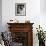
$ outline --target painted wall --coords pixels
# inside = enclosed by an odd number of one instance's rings
[[[42,12],[41,8],[44,6],[42,6],[42,2],[39,0],[2,0],[2,23],[3,29],[1,30],[6,31],[8,30],[8,27],[7,22],[12,19],[16,20],[14,19],[16,19],[20,22],[25,22],[25,20],[30,20],[31,23],[34,23],[33,28],[33,37],[34,35],[33,40],[33,44],[34,46],[38,46],[38,40],[36,36],[36,26],[37,28],[40,23],[41,25],[42,26],[44,30],[46,30],[45,26],[46,28],[46,22],[43,20],[46,20],[46,15],[42,14],[41,10]],[[20,3],[18,2],[22,3],[20,2],[25,3],[26,3],[26,16],[15,16],[15,3]]]
[[[4,27],[5,25],[4,29],[6,30],[3,31],[7,30],[7,28],[5,28],[6,26],[5,27],[6,23],[11,19],[16,19],[20,21],[18,22],[24,22],[26,20],[30,20],[30,22],[37,23],[38,24],[40,20],[40,16],[39,18],[40,14],[40,0],[39,1],[35,0],[36,1],[32,0],[19,0],[21,1],[17,0],[18,1],[14,0],[2,0],[2,24]],[[21,2],[23,3],[24,1],[26,4],[26,16],[15,16],[15,3],[18,3]]]

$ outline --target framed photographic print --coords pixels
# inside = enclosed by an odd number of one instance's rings
[[[18,16],[26,16],[26,3],[16,3],[15,6],[15,15]]]

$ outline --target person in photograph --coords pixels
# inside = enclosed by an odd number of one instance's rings
[[[23,4],[19,4],[18,6],[17,4],[17,14],[24,15],[25,15],[25,8]]]

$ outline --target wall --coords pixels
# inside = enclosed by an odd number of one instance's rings
[[[2,0],[0,0],[0,31],[3,31],[1,30],[2,24]]]
[[[31,23],[34,23],[33,28],[33,37],[34,35],[33,40],[33,44],[34,46],[38,46],[38,40],[36,36],[36,26],[37,28],[40,23],[41,25],[42,26],[44,30],[46,30],[45,26],[46,28],[46,22],[43,20],[46,20],[46,15],[43,14],[42,9],[42,8],[44,5],[43,6],[41,1],[42,1],[44,0],[39,1],[41,0],[2,0],[2,23],[3,29],[1,30],[6,31],[8,30],[8,27],[7,22],[12,19],[16,19],[20,21],[18,22],[25,22],[25,20],[30,20]],[[23,2],[21,3],[25,2],[26,4],[26,16],[15,16],[15,3],[17,3],[21,2],[19,3]],[[44,3],[43,2],[43,4],[44,4]]]
[[[15,19],[19,20],[19,22],[23,22],[27,19],[31,21],[29,22],[39,23],[40,19],[39,21],[40,17],[39,18],[40,13],[40,0],[39,1],[35,0],[36,1],[32,0],[19,0],[21,1],[17,0],[18,1],[12,0],[3,0],[2,3],[2,22],[3,26],[5,26],[7,22],[8,21],[11,19]],[[15,3],[17,3],[18,2],[23,2],[21,3],[25,2],[26,4],[26,16],[15,16]],[[3,28],[7,29],[5,27]],[[19,18],[20,19],[18,19],[18,18]],[[23,18],[23,19],[22,20],[22,18]],[[21,20],[22,21],[20,21],[20,20]],[[37,22],[37,20],[38,20],[38,21]]]

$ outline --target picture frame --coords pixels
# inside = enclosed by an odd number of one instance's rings
[[[18,16],[26,16],[26,3],[15,3],[15,15]]]

